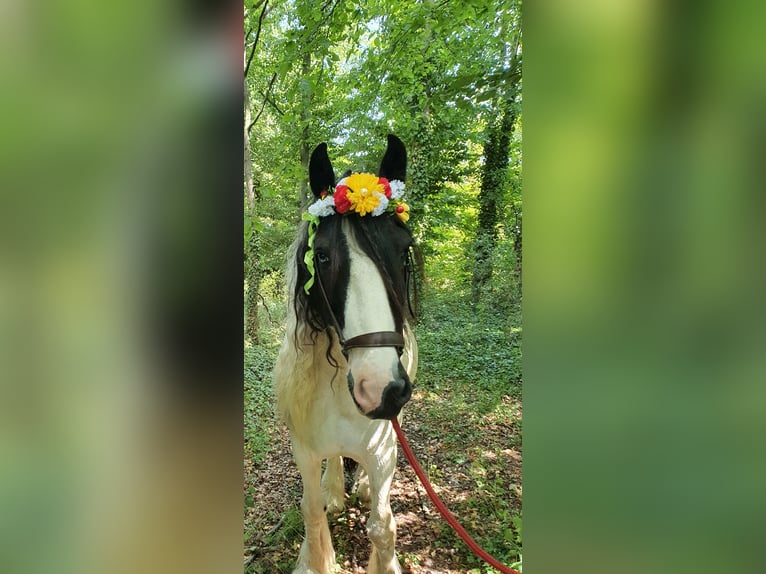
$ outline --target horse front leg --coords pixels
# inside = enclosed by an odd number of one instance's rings
[[[305,535],[301,548],[297,565],[292,574],[329,574],[335,570],[335,556],[325,510],[325,503],[320,483],[321,477],[321,459],[316,458],[298,444],[293,442],[293,451],[296,462],[302,478],[303,488],[303,495],[301,503],[301,509],[304,521]]]
[[[367,531],[372,546],[372,550],[367,572],[371,574],[401,574],[401,569],[395,552],[396,532],[396,525],[390,505],[390,491],[396,464],[396,444],[392,434],[383,440],[389,443],[385,448],[377,450],[383,455],[372,457],[367,466],[367,471],[370,489],[370,501],[371,507]]]

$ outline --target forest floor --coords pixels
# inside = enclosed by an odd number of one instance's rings
[[[521,556],[521,420],[520,327],[507,328],[509,319],[467,308],[463,300],[441,300],[439,310],[417,328],[420,351],[420,368],[412,399],[404,409],[403,430],[436,490],[459,521],[484,548],[503,562],[518,569]],[[269,372],[277,346],[246,348],[245,557],[245,574],[290,573],[295,564],[304,530],[300,513],[301,481],[291,455],[287,429],[275,420],[271,405]],[[397,553],[405,574],[496,572],[472,555],[437,512],[400,449],[390,502],[397,522]],[[371,549],[364,529],[368,511],[353,494],[347,495],[346,508],[338,514],[328,516],[340,572],[348,574],[364,573]]]

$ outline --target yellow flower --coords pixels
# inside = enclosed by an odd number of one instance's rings
[[[409,206],[403,202],[396,205],[395,212],[401,221],[406,223],[410,219],[409,210]]]
[[[364,188],[359,192],[351,191],[349,187],[349,191],[347,194],[348,199],[350,200],[352,205],[351,209],[356,212],[361,216],[371,213],[377,208],[380,201],[380,195],[376,195]]]
[[[379,177],[372,174],[364,173],[351,174],[346,178],[345,184],[348,188],[347,197],[351,204],[351,209],[356,212],[361,216],[371,213],[380,204],[380,196],[374,192],[384,194],[384,188],[383,184],[379,183]]]

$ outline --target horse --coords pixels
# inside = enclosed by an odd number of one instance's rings
[[[367,573],[372,574],[401,574],[395,551],[396,527],[390,504],[390,491],[397,459],[396,438],[390,422],[410,399],[417,368],[417,345],[412,329],[415,314],[413,308],[414,274],[420,267],[420,259],[408,224],[409,208],[403,199],[407,160],[404,143],[391,134],[377,174],[348,172],[337,184],[325,142],[315,147],[309,162],[309,184],[315,200],[304,214],[288,258],[288,314],[286,332],[274,369],[274,387],[277,412],[289,429],[293,456],[303,482],[301,506],[305,532],[294,574],[327,574],[337,568],[326,512],[336,512],[344,507],[345,491],[343,456],[356,460],[362,473],[357,494],[371,504],[366,530],[372,547]],[[322,475],[322,461],[327,463]]]

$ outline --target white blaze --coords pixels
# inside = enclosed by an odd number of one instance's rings
[[[380,331],[395,331],[395,323],[382,277],[374,262],[360,249],[347,225],[344,228],[349,251],[350,267],[349,285],[346,298],[344,334],[345,339],[368,333]],[[392,380],[399,358],[396,349],[392,347],[379,347],[375,348],[354,348],[349,351],[349,368],[354,380],[354,398],[366,414],[380,406],[383,391]]]

